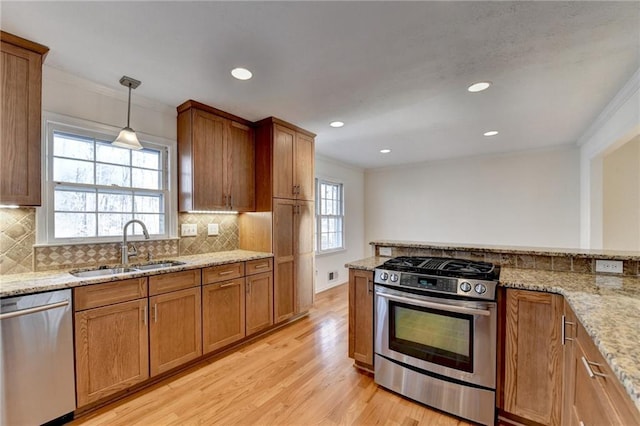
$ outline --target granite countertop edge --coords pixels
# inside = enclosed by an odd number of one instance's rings
[[[394,240],[375,240],[368,243],[373,246],[389,247],[444,250],[453,251],[464,251],[482,253],[498,253],[518,255],[533,255],[557,257],[558,256],[568,256],[580,258],[585,257],[585,258],[600,257],[604,259],[619,260],[633,260],[640,261],[640,253],[633,251],[609,250],[604,250],[569,248],[537,247],[517,246],[506,246],[483,244],[444,243]]]
[[[171,257],[171,260],[184,262],[184,264],[166,268],[125,273],[106,276],[84,278],[72,276],[69,272],[77,268],[66,270],[59,270],[6,275],[0,275],[0,298],[25,295],[95,284],[176,272],[194,269],[273,257],[272,253],[243,250],[234,250],[230,251],[218,252],[186,256]],[[137,264],[132,261],[132,265]]]
[[[502,267],[501,272],[500,287],[553,293],[563,295],[585,329],[640,412],[640,346],[636,345],[637,333],[634,334],[633,324],[640,324],[640,277],[622,277],[571,272],[558,272]],[[372,271],[390,258],[374,256],[347,263],[344,267],[354,269]],[[631,324],[626,331],[619,324]]]

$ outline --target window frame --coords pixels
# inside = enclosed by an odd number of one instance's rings
[[[344,187],[344,183],[334,179],[320,177],[316,177],[315,180],[316,198],[315,203],[315,251],[316,255],[332,254],[333,253],[345,251],[346,247],[345,243],[346,239],[345,234],[345,208]],[[341,218],[341,237],[340,246],[328,249],[321,249],[321,219],[324,217],[337,217]],[[340,208],[340,215],[325,215],[321,214],[321,206],[322,198],[321,187],[322,183],[330,185],[335,185],[339,186]]]
[[[36,209],[37,220],[36,225],[36,245],[65,245],[120,242],[123,235],[64,238],[56,238],[54,222],[55,210],[54,196],[56,187],[65,187],[109,189],[109,186],[95,184],[56,184],[53,178],[53,148],[54,132],[64,133],[108,141],[116,138],[121,129],[95,122],[44,111],[43,115],[42,166],[42,186],[43,202],[41,207]],[[159,191],[155,190],[137,189],[122,187],[124,193],[129,190],[135,193],[162,193],[164,200],[164,233],[151,235],[151,240],[163,240],[177,238],[177,197],[173,188],[177,188],[176,159],[176,142],[163,138],[136,132],[143,147],[161,151],[163,189]],[[141,235],[132,235],[131,240],[143,239]]]

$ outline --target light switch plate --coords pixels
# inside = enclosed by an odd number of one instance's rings
[[[219,235],[219,225],[215,223],[212,223],[208,224],[208,235],[211,236],[215,236]]]
[[[197,234],[197,224],[182,224],[181,227],[181,236],[196,236]]]

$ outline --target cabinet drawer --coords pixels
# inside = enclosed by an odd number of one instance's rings
[[[244,276],[244,262],[239,262],[237,263],[221,265],[202,269],[202,284],[209,284],[221,281],[231,280],[237,278]]]
[[[273,258],[265,258],[267,259],[262,259],[250,261],[246,262],[246,275],[251,275],[264,272],[271,271],[273,268]]]
[[[147,278],[144,277],[99,284],[80,287],[74,289],[74,307],[75,311],[79,311],[142,298],[147,296]]]
[[[163,274],[149,277],[149,295],[152,296],[173,291],[199,286],[201,282],[201,270],[199,269],[190,270]]]

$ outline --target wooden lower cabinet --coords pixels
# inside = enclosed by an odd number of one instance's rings
[[[349,357],[353,358],[358,366],[373,370],[373,356],[374,352],[373,345],[373,332],[374,326],[373,321],[374,303],[373,272],[369,271],[349,269]]]
[[[504,411],[530,421],[546,425],[560,425],[562,410],[562,363],[563,357],[561,335],[561,323],[563,311],[563,296],[555,294],[522,290],[506,289],[506,315],[504,364]]]
[[[640,414],[620,384],[618,380],[569,306],[565,301],[565,349],[564,370],[565,376],[564,397],[563,424],[571,426],[623,425],[640,425]]]
[[[246,335],[248,336],[270,327],[273,323],[273,279],[272,272],[265,272],[254,275],[246,276]]]
[[[227,346],[245,337],[245,277],[218,283],[202,286],[202,307],[203,350],[205,354]]]
[[[150,317],[149,335],[150,349],[150,369],[151,377],[181,365],[202,355],[201,298],[201,288],[197,286],[189,289],[171,292],[150,297],[149,301]]]
[[[81,407],[146,380],[149,376],[149,355],[147,313],[147,298],[76,312],[75,316],[76,375],[77,383],[77,405]]]

